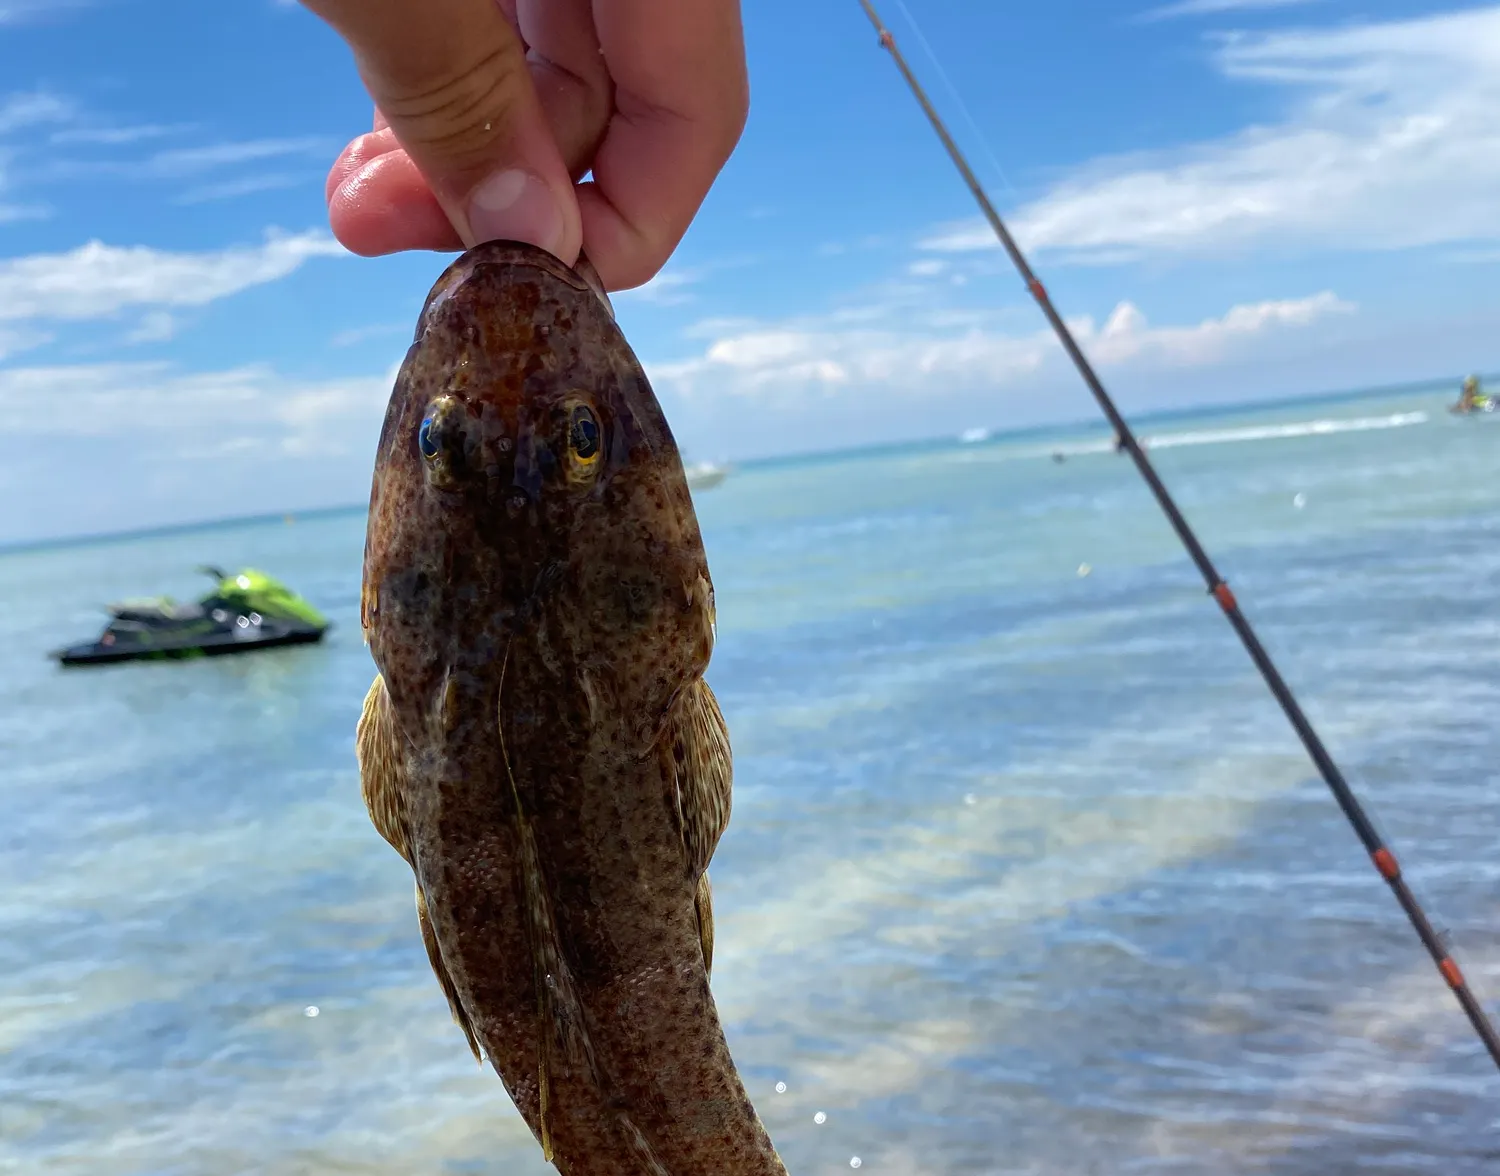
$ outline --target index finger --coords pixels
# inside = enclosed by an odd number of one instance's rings
[[[594,14],[600,45],[615,83],[615,109],[593,162],[593,181],[578,186],[585,250],[609,290],[638,286],[656,274],[680,241],[742,133],[748,112],[749,92],[739,0],[596,0]]]

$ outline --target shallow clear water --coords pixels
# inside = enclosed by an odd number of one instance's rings
[[[791,1172],[956,1173],[1480,1173],[1500,1163],[1500,1080],[1135,473],[1091,431],[742,469],[698,501],[718,594],[720,643],[710,671],[736,745],[735,815],[713,863],[718,927],[714,988],[740,1068]],[[362,516],[354,513],[0,555],[0,1170],[44,1174],[541,1173],[548,1170],[494,1074],[476,1068],[428,970],[411,911],[409,872],[370,827],[359,800],[351,733],[372,668],[357,629]],[[1500,995],[1499,709],[1500,421],[1450,419],[1440,392],[1164,423],[1147,430],[1161,471],[1441,923],[1452,929],[1480,993]],[[193,663],[60,671],[44,653],[97,628],[101,601],[158,590],[195,595],[198,562],[264,566],[328,611],[337,626],[324,646]]]

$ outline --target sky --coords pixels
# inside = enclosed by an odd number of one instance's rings
[[[1496,368],[1500,338],[1500,6],[1341,0],[1057,0],[1023,5],[981,0],[880,0],[883,17],[1126,414],[1398,383]],[[355,258],[330,238],[322,192],[328,165],[371,115],[346,48],[317,18],[287,0],[0,0],[0,544],[365,501],[381,416],[423,298],[451,254]],[[757,0],[744,6],[753,98],[745,136],[673,259],[651,284],[615,296],[617,317],[657,391],[687,460],[736,460],[1091,418],[1093,406],[854,0]]]

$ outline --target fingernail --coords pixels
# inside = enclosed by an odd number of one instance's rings
[[[469,226],[477,244],[495,240],[514,240],[529,243],[555,253],[561,248],[564,229],[563,217],[556,198],[544,181],[533,173],[519,169],[509,169],[492,175],[478,185],[470,197],[468,212]]]

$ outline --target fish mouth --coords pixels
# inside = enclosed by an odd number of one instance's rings
[[[428,321],[429,314],[437,309],[479,271],[499,267],[539,270],[579,292],[590,292],[597,298],[613,321],[614,315],[612,304],[592,263],[581,252],[575,267],[569,267],[549,251],[524,242],[498,240],[484,243],[464,252],[440,275],[430,291],[417,318],[416,338],[420,339]]]

